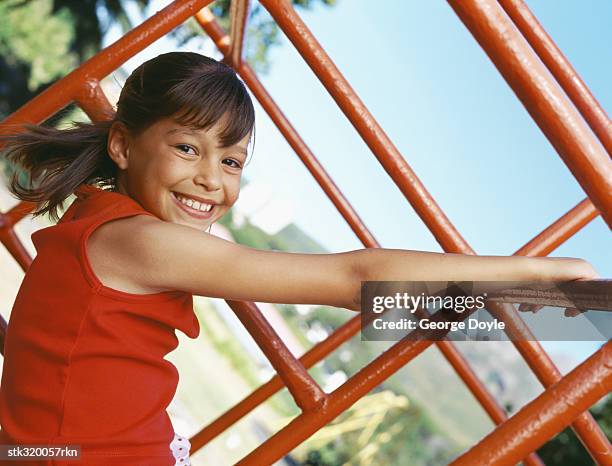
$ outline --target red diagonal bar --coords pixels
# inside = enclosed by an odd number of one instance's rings
[[[612,390],[612,342],[609,341],[585,361],[535,399],[529,403],[470,450],[450,464],[456,466],[486,465],[491,466],[514,465],[526,454],[535,450],[567,426],[574,418]]]
[[[446,252],[455,252],[467,254],[475,254],[473,250],[450,222],[398,151],[314,37],[287,0],[261,0],[261,4],[267,9],[309,65],[370,148],[381,164],[407,198],[416,212],[420,216]],[[539,344],[512,306],[490,306],[494,316],[504,322],[514,344],[543,385],[547,386],[557,381],[561,376],[559,371]],[[612,446],[588,413],[584,413],[573,425],[578,435],[584,442],[592,456],[599,461],[612,458]],[[591,134],[591,138],[601,148],[600,144]],[[612,214],[612,209],[608,209],[607,214]],[[607,182],[612,183],[612,176]]]
[[[565,426],[576,416],[610,391],[612,380],[612,360],[611,355],[612,343],[608,342],[605,347],[581,365],[579,369],[560,381],[531,403],[527,415],[523,414],[515,421],[505,421],[512,426],[501,429],[502,436],[477,449],[481,454],[461,464],[472,465],[512,465],[524,457]],[[272,464],[328,423],[417,356],[432,344],[432,332],[417,331],[418,337],[411,335],[412,339],[403,339],[389,349],[328,396],[328,402],[323,410],[301,414],[260,446],[236,464],[240,466],[255,466]],[[501,451],[500,457],[510,457],[515,461],[488,462],[486,455],[497,449]]]
[[[359,217],[324,169],[269,95],[250,66],[244,62],[237,70],[245,82],[319,184],[366,247],[380,247],[377,242]],[[445,357],[460,376],[494,422],[498,423],[504,420],[506,416],[503,410],[482,384],[452,343],[446,341],[436,342]],[[211,12],[206,7],[196,15],[196,19],[216,44],[220,51],[227,57],[231,50],[227,47],[228,39],[223,29],[219,26]],[[195,451],[219,433],[230,425],[228,418],[223,416],[191,438],[192,450]],[[542,464],[535,454],[525,460],[528,465],[533,466]],[[244,406],[240,403],[228,417],[235,419],[235,414],[239,413]]]
[[[284,387],[284,383],[281,377],[277,374],[245,398],[192,437],[190,441],[192,446],[191,453],[195,452],[252,411],[261,404]],[[360,315],[353,318],[334,331],[327,339],[314,346],[300,358],[301,363],[308,369],[323,359],[358,332],[360,328]]]
[[[303,160],[301,153],[305,145],[300,139],[297,144],[293,139],[299,138],[289,124],[262,87],[250,69],[246,66],[239,70],[246,82],[293,147]],[[228,420],[249,407],[249,397],[234,408],[229,410],[227,416],[222,416],[193,438],[199,445],[194,445],[194,451],[198,449],[200,445],[205,443],[232,424]],[[219,26],[215,23],[214,18],[205,8],[197,16],[198,20],[223,53],[227,53],[227,40],[225,34]],[[269,384],[265,385],[261,391],[257,390],[253,395],[254,406],[270,395],[267,395],[262,399],[258,396],[269,390]],[[581,218],[578,223],[586,224],[591,218]],[[349,221],[354,231],[359,235],[362,230],[357,228]],[[495,419],[495,414],[488,410],[489,414]],[[478,392],[474,392],[475,396],[479,397]],[[280,114],[281,122],[277,121]],[[286,131],[287,126],[292,131]],[[568,215],[574,215],[573,211]],[[368,241],[362,241],[367,245]],[[346,217],[339,206],[342,214]],[[450,364],[454,364],[452,359]]]
[[[73,99],[92,121],[98,121],[109,120],[114,117],[115,111],[112,105],[107,98],[102,89],[98,80],[92,79],[88,79],[82,86]]]
[[[294,357],[254,303],[228,300],[227,302],[246,329],[251,335],[282,379],[299,407],[304,411],[309,411],[319,409],[325,404],[326,395],[314,380],[310,376],[302,363]]]
[[[32,261],[31,257],[17,236],[13,228],[4,228],[0,229],[0,241],[5,246],[8,251],[16,260],[24,271],[27,269]]]
[[[514,255],[539,256],[545,256],[549,254],[592,220],[598,216],[599,212],[588,198],[579,203],[529,242],[514,253]]]
[[[434,343],[432,336],[441,332],[428,332],[416,330],[410,334],[411,339],[404,338],[375,359],[328,396],[328,401],[323,409],[304,413],[299,416],[240,461],[235,465],[242,466],[250,466],[271,465],[351,406],[357,401],[400,369]]]
[[[543,28],[523,0],[498,0],[499,3],[564,90],[607,150],[608,154],[612,155],[612,123],[604,110],[562,52]]]
[[[0,242],[6,247],[8,251],[21,267],[25,272],[33,260],[17,236],[13,228],[15,224],[29,213],[35,207],[33,203],[27,202],[20,202],[5,213],[0,213]]]
[[[447,0],[450,5],[489,57],[520,100],[533,119],[556,150],[593,203],[600,211],[608,226],[612,227],[612,161],[602,145],[594,135],[579,113],[542,62],[496,0]]]
[[[416,212],[437,240],[447,252],[462,253],[470,249],[467,243],[452,224],[378,123],[303,22],[288,1],[264,0],[259,2],[267,9],[324,86],[390,176],[404,195],[411,203]]]

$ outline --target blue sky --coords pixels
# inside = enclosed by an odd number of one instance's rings
[[[334,8],[317,7],[301,16],[455,226],[477,252],[486,255],[509,255],[585,197],[583,190],[477,43],[445,1],[387,0],[375,3],[363,0],[339,0]],[[271,72],[259,78],[368,226],[383,247],[439,251],[440,247],[289,41],[283,35],[281,45],[270,52]],[[275,195],[293,203],[295,223],[334,253],[363,247],[261,108],[257,108],[257,141],[253,158],[244,175],[251,181],[271,186]],[[529,0],[529,6],[607,111],[612,104],[612,59],[610,55],[612,3],[606,0],[576,1]],[[604,277],[612,277],[610,231],[600,216],[551,255],[587,258]],[[126,64],[128,70],[150,57],[174,48],[170,42],[162,40]]]
[[[502,78],[445,1],[385,1],[385,8],[373,9],[370,1],[339,1],[336,7],[302,14],[304,20],[454,224],[479,254],[509,254],[583,198],[583,191]],[[441,249],[295,50],[287,40],[271,54],[272,72],[261,78],[278,103],[361,215],[384,247],[435,250]],[[297,205],[297,223],[334,250],[361,247],[315,184],[305,181],[309,176],[287,145],[278,140],[270,124],[261,117],[252,173],[246,175],[256,179],[276,180],[279,189],[291,193]],[[591,8],[581,8],[579,2],[529,2],[545,27],[565,52],[605,108],[611,101],[609,56],[610,31],[605,28],[604,17],[612,18],[612,3],[594,1]],[[599,218],[553,254],[583,257],[591,261],[604,276],[611,276],[609,229]]]
[[[509,255],[585,197],[584,192],[481,48],[445,1],[386,0],[373,9],[373,3],[363,0],[340,0],[333,9],[318,8],[300,15],[458,230],[480,255]],[[359,213],[383,247],[441,251],[440,247],[288,40],[284,38],[283,45],[271,53],[272,72],[261,78],[274,98]],[[612,102],[612,57],[610,52],[612,1],[530,1],[529,6],[606,110]],[[296,222],[334,252],[362,247],[291,150],[264,117],[259,119],[257,144],[249,177],[274,183],[278,192],[294,200],[296,207]],[[608,225],[599,217],[550,255],[584,258],[591,262],[603,277],[612,277],[612,247]],[[580,362],[600,345],[594,342],[541,342],[552,353],[569,352]]]

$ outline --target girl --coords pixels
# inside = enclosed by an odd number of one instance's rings
[[[47,212],[58,221],[57,210],[73,191],[77,197],[56,225],[39,230],[31,236],[38,252],[22,283],[13,308],[7,333],[0,397],[1,444],[79,444],[84,465],[158,465],[189,464],[188,442],[173,431],[166,409],[176,390],[178,371],[163,357],[177,346],[175,328],[194,339],[200,332],[192,307],[192,295],[275,303],[311,303],[359,310],[361,280],[574,280],[598,276],[586,261],[571,258],[483,257],[390,249],[371,249],[332,254],[281,253],[252,249],[204,233],[234,205],[239,195],[240,181],[254,127],[254,109],[248,93],[231,68],[197,53],[165,53],[140,65],[125,82],[113,120],[62,130],[34,126],[8,139],[8,156],[28,170],[35,185],[25,187],[13,176],[11,190],[19,199],[36,202],[36,216]]]

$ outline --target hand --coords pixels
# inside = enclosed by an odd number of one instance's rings
[[[542,266],[540,275],[540,279],[544,281],[563,281],[586,280],[591,280],[601,278],[590,263],[585,260],[576,258],[568,258],[563,257],[559,258],[537,258]]]
[[[572,258],[542,258],[546,263],[542,262],[543,269],[542,279],[548,281],[573,281],[592,280],[602,278],[596,271],[590,263],[582,259]],[[532,305],[523,303],[519,305],[518,311],[536,313],[544,307],[543,305]],[[566,308],[564,314],[567,317],[574,317],[583,313],[587,309],[571,308]]]

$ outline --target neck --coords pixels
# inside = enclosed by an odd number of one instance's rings
[[[123,173],[119,172],[118,171],[116,178],[115,185],[113,191],[116,192],[129,196],[125,181],[123,176]]]

